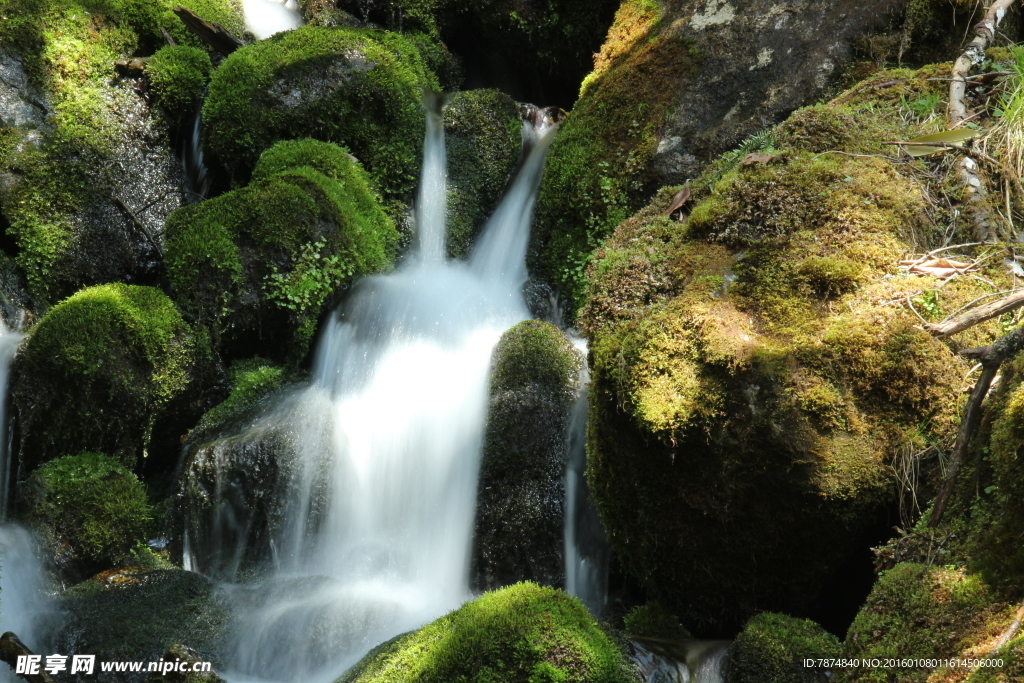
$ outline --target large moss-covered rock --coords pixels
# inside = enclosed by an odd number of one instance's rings
[[[184,426],[173,426],[189,419],[190,381],[203,348],[202,338],[196,338],[166,295],[153,288],[111,283],[86,289],[54,306],[30,333],[11,369],[11,401],[17,433],[16,447],[23,476],[42,463],[60,456],[90,450],[112,454],[129,466],[151,452],[158,458],[177,456],[177,444],[151,440],[154,431],[184,432]]]
[[[493,354],[488,417],[478,487],[473,563],[474,584],[483,591],[526,580],[559,587],[564,584],[563,533],[564,474],[567,461],[567,431],[573,402],[578,392],[578,376],[583,360],[570,341],[553,324],[527,320],[514,326],[502,336]]]
[[[580,98],[553,143],[538,206],[538,223],[531,236],[531,268],[557,284],[574,309],[582,303],[585,264],[597,246],[624,219],[645,204],[659,187],[695,179],[715,156],[738,145],[746,137],[784,119],[793,109],[817,100],[853,57],[853,43],[869,32],[885,29],[898,18],[909,0],[872,0],[867,5],[846,0],[828,5],[809,3],[785,8],[772,0],[757,0],[740,4],[723,0],[627,0],[621,4],[590,75],[583,82]]]
[[[212,328],[218,344],[234,357],[262,354],[280,361],[297,362],[305,356],[326,303],[337,290],[362,275],[383,270],[391,265],[397,235],[393,223],[384,212],[364,170],[340,147],[312,140],[285,141],[268,150],[257,166],[254,180],[249,186],[175,212],[167,223],[167,266],[175,298],[192,322]]]
[[[950,368],[960,363],[946,346],[923,332],[907,301],[935,321],[987,292],[983,282],[957,278],[937,290],[938,281],[902,273],[897,264],[907,251],[927,251],[943,240],[927,218],[931,209],[910,169],[879,158],[826,154],[836,136],[845,136],[845,151],[875,155],[884,140],[934,131],[933,122],[901,127],[900,99],[871,79],[830,104],[801,110],[765,140],[775,151],[750,159],[728,154],[692,185],[692,212],[681,222],[667,215],[679,187],[665,188],[649,207],[619,226],[587,272],[590,285],[580,320],[591,341],[592,379],[588,478],[622,564],[691,626],[709,619],[736,626],[757,611],[770,610],[805,616],[828,576],[853,552],[857,538],[896,493],[890,461],[901,454],[923,450],[934,439],[952,439],[959,421],[959,384]],[[964,346],[984,345],[1002,331],[992,323],[964,332]],[[921,75],[909,72],[897,87],[932,87]],[[989,266],[983,277],[1006,283],[1006,268]]]
[[[835,659],[842,654],[839,640],[813,621],[793,618],[782,614],[765,612],[750,619],[731,645],[723,677],[727,683],[817,683],[828,679],[822,674],[831,667],[807,666],[804,660]]]
[[[120,280],[151,285],[160,278],[160,231],[166,216],[183,202],[180,164],[176,159],[166,119],[150,110],[141,82],[115,75],[114,61],[153,53],[164,41],[160,29],[166,29],[180,43],[198,45],[198,41],[171,11],[177,2],[132,0],[93,3],[76,0],[5,0],[0,5],[0,48],[5,76],[0,85],[0,98],[13,104],[7,145],[0,145],[0,210],[9,224],[8,233],[16,239],[17,257],[33,294],[51,304],[85,286]],[[236,30],[242,26],[240,5],[233,0],[189,0],[183,4],[207,19]]]
[[[456,93],[447,99],[443,110],[446,149],[448,162],[447,239],[449,255],[454,258],[464,258],[469,255],[475,238],[497,203],[517,160],[521,141],[521,127],[518,106],[514,100],[497,90],[476,90]]]
[[[180,120],[194,113],[196,105],[203,93],[209,80],[212,65],[209,55],[199,48],[175,45],[162,48],[152,56],[145,66],[145,72],[155,98],[168,114],[175,120]]]
[[[183,643],[195,650],[201,660],[212,662],[217,669],[223,666],[228,643],[227,630],[231,616],[229,600],[215,583],[202,575],[177,569],[156,569],[139,565],[102,573],[61,593],[57,598],[57,605],[64,613],[64,621],[55,638],[55,652],[96,654],[97,661],[157,661],[175,644]],[[140,683],[147,680],[149,673],[108,673],[101,674],[104,680],[114,683]]]
[[[385,194],[406,195],[415,187],[425,125],[421,89],[438,90],[438,83],[413,44],[400,35],[379,30],[306,26],[235,51],[215,72],[203,109],[205,145],[239,182],[247,180],[261,153],[278,140],[308,136],[346,145],[365,166]]]
[[[424,683],[468,683],[472,681],[500,681],[504,683],[535,683],[539,681],[562,681],[566,683],[625,683],[638,680],[621,649],[578,601],[556,590],[529,583],[522,583],[486,594],[415,632],[399,636],[375,649],[340,679],[337,683],[396,683],[415,680]]]
[[[145,489],[135,475],[116,459],[97,453],[86,453],[79,455],[62,457],[47,463],[33,473],[21,490],[27,514],[32,523],[39,526],[49,542],[58,566],[71,575],[122,565],[147,555],[144,544],[153,528],[151,509]]]

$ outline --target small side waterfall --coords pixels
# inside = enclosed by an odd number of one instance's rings
[[[589,371],[585,364],[580,375],[580,395],[573,409],[569,433],[569,460],[566,471],[565,492],[565,556],[566,592],[580,599],[592,614],[599,617],[607,604],[608,576],[611,549],[601,521],[591,500],[585,478],[586,460],[586,434],[589,403],[588,398]],[[577,345],[585,357],[587,351],[585,341],[577,340]]]
[[[377,643],[436,618],[471,598],[468,585],[477,479],[485,419],[491,352],[504,330],[529,316],[522,295],[531,214],[553,125],[523,126],[525,161],[483,232],[469,263],[445,261],[445,154],[438,100],[430,106],[414,250],[394,273],[362,279],[329,321],[317,346],[311,386],[284,402],[264,420],[291,435],[292,460],[282,523],[271,541],[276,567],[272,578],[260,584],[232,588],[241,613],[230,681],[332,681]],[[238,548],[230,544],[222,548],[205,548],[195,556],[232,555]]]
[[[43,622],[48,612],[43,579],[44,571],[37,555],[36,543],[28,531],[17,525],[6,523],[6,517],[12,474],[6,416],[7,387],[10,364],[24,335],[8,329],[0,320],[0,632],[13,631],[31,648],[41,649]],[[14,683],[18,679],[7,665],[0,663],[0,683]]]
[[[280,32],[294,29],[303,24],[302,12],[296,0],[242,0],[243,11],[247,28],[259,39],[264,39]]]
[[[185,182],[185,203],[192,204],[206,199],[210,188],[210,178],[204,160],[204,154],[201,141],[202,133],[202,107],[205,90],[203,96],[197,101],[190,135],[181,141],[181,151],[182,165]]]

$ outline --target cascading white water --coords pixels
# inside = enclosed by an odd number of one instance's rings
[[[10,330],[0,321],[0,633],[13,630],[29,648],[41,649],[42,625],[48,610],[43,581],[44,573],[38,557],[36,544],[28,531],[17,525],[5,523],[11,474],[10,452],[6,426],[6,404],[9,367],[24,335]],[[0,664],[0,683],[13,683],[18,679],[6,664]]]
[[[243,11],[247,28],[259,39],[265,39],[277,33],[293,29],[303,24],[303,16],[297,0],[242,0]]]
[[[429,119],[418,205],[415,250],[394,273],[363,279],[327,326],[316,352],[312,385],[268,418],[292,425],[300,465],[283,532],[273,541],[278,565],[275,578],[258,586],[233,589],[245,616],[239,627],[231,680],[332,681],[381,640],[417,627],[460,605],[469,598],[468,581],[478,470],[486,411],[489,365],[493,347],[505,329],[529,316],[522,297],[529,224],[552,127],[524,127],[524,163],[483,233],[469,262],[446,262],[444,234],[444,140],[438,102]]]

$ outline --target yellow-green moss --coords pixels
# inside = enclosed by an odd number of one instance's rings
[[[622,651],[579,602],[559,591],[529,583],[522,583],[488,593],[412,633],[399,636],[377,648],[340,679],[337,683],[397,683],[414,680],[424,683],[464,683],[489,681],[507,683],[625,683],[636,680]]]
[[[175,119],[180,119],[193,113],[209,79],[212,65],[208,54],[200,49],[187,46],[167,46],[159,50],[146,64],[145,70],[154,95],[161,106]]]
[[[822,672],[831,667],[807,666],[804,660],[833,659],[841,654],[840,641],[812,620],[794,618],[783,614],[764,612],[750,619],[733,642],[726,665],[726,679],[732,683],[814,683],[822,679]]]
[[[412,191],[416,183],[425,119],[421,101],[423,88],[438,90],[437,79],[426,67],[418,50],[401,35],[377,30],[305,26],[237,50],[215,71],[204,106],[204,144],[239,181],[247,180],[260,154],[279,139],[310,137],[346,145],[365,166],[385,193],[402,196]]]

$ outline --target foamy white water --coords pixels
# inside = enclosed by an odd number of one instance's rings
[[[364,278],[328,323],[317,348],[311,386],[279,407],[267,420],[290,425],[301,466],[285,509],[286,523],[273,541],[277,568],[273,579],[256,586],[234,586],[240,619],[232,669],[225,674],[231,681],[332,681],[381,641],[427,623],[470,599],[469,574],[479,463],[486,415],[490,356],[503,331],[529,316],[521,292],[526,276],[524,263],[533,203],[553,129],[523,128],[529,153],[511,187],[485,228],[469,263],[445,261],[445,157],[439,110],[429,115],[414,251],[393,274]]]
[[[246,26],[258,39],[264,39],[280,32],[294,29],[304,23],[302,13],[296,0],[286,0],[282,3],[278,0],[242,0],[243,9]]]

